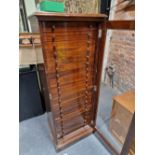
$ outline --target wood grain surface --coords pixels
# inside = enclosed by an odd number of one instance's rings
[[[45,71],[48,88],[50,102],[50,106],[52,114],[50,121],[51,121],[52,134],[54,134],[57,149],[62,147],[59,146],[64,146],[71,142],[76,140],[85,135],[87,135],[93,131],[94,119],[94,108],[95,104],[94,95],[96,80],[97,68],[99,71],[98,65],[97,67],[96,57],[98,57],[101,49],[99,47],[98,40],[102,38],[102,34],[99,39],[99,28],[102,28],[98,25],[104,21],[106,16],[99,14],[100,15],[92,14],[88,15],[84,14],[64,14],[35,13],[39,20],[41,39],[42,44],[44,61]],[[70,136],[68,135],[72,135],[72,140],[69,138],[64,138]],[[82,131],[87,128],[84,133]],[[79,135],[76,134],[78,130]]]

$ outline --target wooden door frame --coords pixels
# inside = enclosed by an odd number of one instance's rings
[[[97,69],[98,73],[96,79],[97,79],[96,88],[97,86],[96,99],[95,97],[96,104],[95,102],[96,107],[95,112],[96,112],[94,117],[95,125],[95,134],[99,139],[105,146],[109,151],[110,152],[115,155],[125,155],[127,154],[130,147],[131,142],[135,132],[135,112],[134,114],[128,131],[127,136],[124,143],[121,153],[118,153],[118,152],[108,141],[104,136],[96,127],[97,110],[98,108],[99,103],[100,85],[102,72],[103,64],[104,50],[106,39],[106,34],[108,29],[113,30],[125,30],[134,31],[135,29],[135,20],[110,20],[105,23],[107,24],[103,24],[102,31],[102,37],[100,45],[99,59]]]

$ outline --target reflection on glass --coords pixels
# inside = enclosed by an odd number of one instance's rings
[[[111,41],[110,39],[108,54],[105,50],[105,56],[108,60],[103,61],[108,63],[103,65],[106,66],[102,74],[103,75],[100,90],[99,102],[97,116],[96,127],[99,131],[113,147],[119,154],[122,149],[132,118],[133,114],[135,110],[135,103],[134,80],[134,32],[130,31],[112,31],[110,35],[111,35]]]
[[[128,91],[124,93],[120,93],[116,91],[116,90],[105,85],[102,85],[101,87],[100,102],[98,110],[97,121],[96,125],[97,127],[103,135],[113,146],[118,152],[121,152],[122,147],[124,143],[131,121],[134,111],[134,91]]]

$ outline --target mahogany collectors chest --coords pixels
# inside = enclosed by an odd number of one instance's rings
[[[44,79],[47,87],[46,94],[50,105],[49,114],[49,122],[51,129],[51,136],[57,149],[61,149],[67,145],[81,138],[90,134],[94,131],[99,90],[99,86],[100,82],[102,66],[103,53],[106,31],[104,28],[105,24],[106,16],[102,14],[77,14],[55,13],[38,13],[34,14],[37,16],[39,23],[43,54],[45,71],[45,75]]]

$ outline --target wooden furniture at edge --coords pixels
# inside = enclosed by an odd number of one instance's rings
[[[113,105],[111,114],[110,125],[109,127],[112,134],[116,137],[119,142],[123,145],[127,134],[128,132],[129,126],[131,122],[135,109],[135,92],[133,91],[128,91],[120,95],[118,95],[113,97]],[[134,144],[134,139],[129,150],[129,154],[132,155],[134,155]]]
[[[72,143],[92,133],[95,129],[95,124],[97,105],[99,86],[101,74],[102,66],[103,52],[105,40],[106,29],[104,29],[106,19],[106,15],[100,14],[82,14],[50,13],[41,13],[39,12],[34,14],[38,19],[40,31],[43,52],[45,75],[45,79],[47,84],[47,88],[46,93],[48,97],[50,105],[49,119],[49,123],[51,128],[51,136],[55,145],[57,150],[59,150]]]
[[[38,63],[43,63],[43,59],[41,47],[40,40],[40,34],[38,33],[20,33],[19,36],[19,65],[34,65]]]

